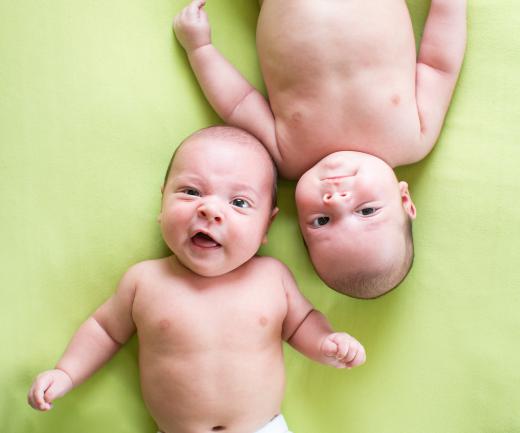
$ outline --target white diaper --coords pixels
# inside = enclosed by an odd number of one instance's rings
[[[254,433],[292,433],[288,429],[288,427],[282,414],[280,414],[274,418],[267,424],[256,432]],[[160,433],[162,432],[157,432]]]
[[[280,414],[263,427],[255,433],[292,433],[288,429],[288,427],[282,414]]]

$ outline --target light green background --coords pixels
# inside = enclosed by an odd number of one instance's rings
[[[172,34],[170,22],[185,0],[0,1],[0,259],[1,321],[0,344],[0,431],[7,433],[62,433],[152,433],[155,428],[143,405],[139,392],[135,337],[100,373],[59,401],[50,413],[37,413],[26,404],[26,393],[35,374],[54,365],[77,326],[112,292],[124,270],[135,262],[166,255],[155,219],[158,212],[162,177],[175,145],[190,132],[219,120],[207,105]],[[341,296],[325,288],[313,274],[298,234],[292,197],[294,183],[280,183],[281,212],[271,231],[269,246],[261,251],[284,260],[293,270],[303,291],[330,319],[336,328],[351,331],[364,343],[369,357],[365,366],[347,373],[315,364],[287,348],[288,381],[284,412],[294,433],[520,433],[520,268],[520,123],[520,4],[514,0],[470,0],[468,15],[468,49],[459,84],[441,137],[433,153],[421,163],[398,171],[409,182],[419,211],[415,227],[416,261],[410,276],[398,290],[375,301],[360,301]],[[257,0],[209,0],[208,9],[213,26],[214,42],[253,83],[263,89],[254,44]],[[416,33],[419,37],[428,6],[427,0],[409,0]]]

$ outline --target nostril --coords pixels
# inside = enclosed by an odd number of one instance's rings
[[[219,216],[217,216],[214,218],[216,222],[220,223],[222,220],[223,219]]]
[[[329,201],[332,197],[332,194],[328,193],[327,193],[323,196],[323,200],[325,201]]]

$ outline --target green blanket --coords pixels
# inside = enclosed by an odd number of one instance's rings
[[[182,138],[197,129],[220,121],[206,102],[171,31],[172,18],[188,0],[40,1],[0,1],[0,286],[2,301],[0,344],[0,431],[7,433],[151,433],[156,431],[140,397],[135,337],[93,378],[60,400],[49,413],[36,413],[24,400],[35,374],[55,364],[78,325],[112,293],[121,275],[134,262],[167,255],[156,221],[160,203],[160,187],[171,153]],[[399,289],[377,300],[363,301],[347,298],[325,288],[313,273],[299,235],[293,201],[294,182],[280,182],[280,214],[271,230],[269,245],[260,252],[280,258],[292,268],[304,294],[329,317],[335,328],[349,331],[364,343],[369,358],[365,366],[351,371],[336,370],[314,363],[286,348],[287,388],[283,411],[294,433],[520,433],[520,314],[520,168],[520,3],[513,0],[471,0],[468,7],[468,48],[460,79],[440,140],[431,155],[419,164],[399,170],[399,175],[409,182],[419,213],[414,226],[416,258],[412,272]],[[256,0],[210,0],[208,6],[216,46],[256,85],[263,89],[255,48]],[[420,36],[429,1],[409,0],[416,36]]]

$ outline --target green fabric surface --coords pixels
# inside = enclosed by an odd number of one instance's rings
[[[160,185],[171,154],[178,142],[194,130],[220,121],[208,106],[171,31],[171,20],[186,0],[50,1],[0,1],[0,282],[2,301],[0,344],[0,431],[7,433],[135,433],[156,432],[140,396],[135,337],[93,378],[58,401],[50,413],[39,413],[26,405],[26,394],[36,373],[53,366],[80,323],[112,293],[121,275],[134,262],[167,255],[156,221],[160,203]],[[414,228],[416,258],[412,272],[399,289],[377,300],[363,301],[347,298],[325,288],[313,273],[299,235],[293,200],[294,182],[280,182],[280,212],[263,253],[278,257],[291,267],[305,295],[329,317],[335,328],[355,334],[367,349],[368,360],[365,366],[348,372],[318,365],[286,348],[287,384],[284,413],[294,433],[520,433],[520,314],[520,210],[518,206],[520,149],[520,2],[473,0],[468,5],[468,46],[463,69],[442,134],[432,154],[419,164],[398,170],[400,177],[408,181],[419,212]],[[256,0],[210,0],[207,7],[213,28],[214,43],[258,87],[264,90],[255,51]],[[409,0],[416,35],[420,36],[429,1]]]

